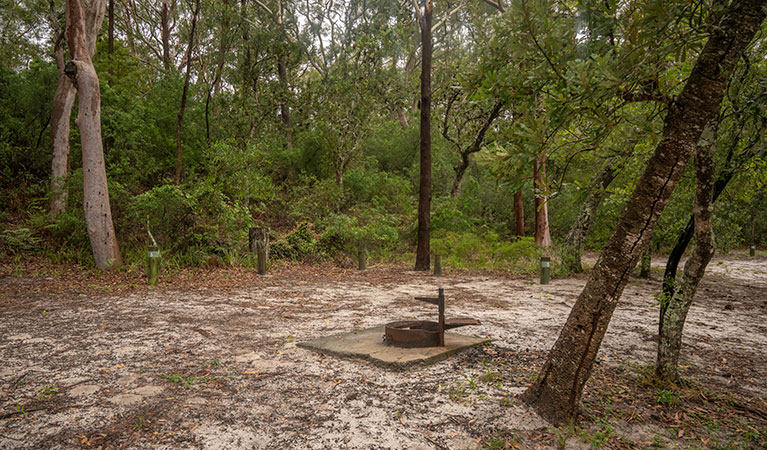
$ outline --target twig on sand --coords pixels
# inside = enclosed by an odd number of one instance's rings
[[[441,449],[448,450],[448,447],[445,446],[440,444],[434,440],[427,436],[424,436],[425,440],[426,439],[434,445],[435,445],[436,448]]]

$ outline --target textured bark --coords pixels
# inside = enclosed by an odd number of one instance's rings
[[[585,238],[593,222],[596,213],[604,197],[605,192],[607,188],[614,179],[618,172],[612,163],[608,163],[598,175],[589,187],[587,197],[582,206],[576,221],[570,229],[563,249],[562,262],[569,271],[577,273],[583,272],[581,260],[583,252]]]
[[[548,216],[547,196],[540,192],[545,189],[545,168],[546,158],[544,154],[534,161],[534,193],[535,215],[535,241],[539,246],[547,248],[552,246]]]
[[[91,59],[92,50],[88,47],[88,38],[86,23],[86,15],[81,0],[67,0],[67,42],[73,58],[65,67],[64,71],[76,87],[78,94],[79,110],[76,122],[80,131],[83,161],[84,207],[86,225],[96,265],[99,269],[108,269],[121,265],[121,258],[113,226],[106,175],[101,135],[100,110],[100,94],[99,81]],[[104,13],[102,8],[101,16],[102,22]]]
[[[462,185],[462,181],[466,171],[468,169],[471,159],[471,155],[480,151],[484,142],[486,134],[488,130],[499,116],[503,108],[503,103],[498,101],[494,106],[480,129],[475,137],[474,141],[466,148],[459,151],[460,155],[460,163],[455,167],[456,177],[454,183],[451,189],[451,197],[455,197],[460,193]],[[446,128],[444,133],[447,133]]]
[[[421,104],[420,119],[420,168],[418,218],[417,246],[415,270],[429,270],[430,266],[430,208],[432,193],[431,188],[431,75],[432,53],[432,14],[433,4],[431,0],[426,0],[424,13],[421,24],[422,38]]]
[[[76,90],[71,80],[64,74],[62,64],[59,80],[52,104],[51,121],[51,139],[53,148],[52,161],[51,195],[50,200],[50,217],[55,218],[67,210],[68,201],[67,180],[70,169],[70,117],[76,94]]]
[[[736,63],[757,31],[767,12],[767,2],[763,0],[736,0],[728,9],[722,20],[711,29],[710,36],[676,102],[672,104],[664,121],[663,136],[630,198],[614,233],[608,242],[570,314],[564,327],[548,356],[535,382],[523,395],[523,399],[555,425],[574,419],[585,384],[589,378],[598,351],[614,310],[639,256],[649,242],[649,237],[654,227],[696,146],[704,127],[719,108],[727,82]]]
[[[70,169],[70,122],[72,110],[76,96],[76,89],[69,77],[64,73],[65,65],[65,57],[60,38],[56,40],[54,53],[59,72],[59,80],[52,104],[51,117],[52,165],[50,207],[50,217],[55,218],[67,210],[68,200],[67,181]],[[90,59],[96,53],[96,40],[106,9],[104,0],[92,0],[85,14],[85,39]],[[54,6],[51,1],[51,24],[56,34],[63,37],[63,33],[55,17]]]
[[[703,277],[707,266],[714,254],[714,242],[711,221],[713,213],[714,165],[712,147],[716,139],[704,140],[698,147],[695,160],[697,185],[694,205],[695,231],[695,249],[685,265],[682,283],[669,300],[665,309],[663,324],[659,337],[655,372],[659,379],[679,383],[678,363],[683,329],[689,309],[700,281]]]
[[[676,288],[676,278],[679,263],[693,237],[695,225],[695,217],[693,213],[690,217],[668,257],[664,272],[659,313],[659,318],[658,333],[661,334],[664,326],[665,315],[668,302],[675,294]],[[736,172],[729,168],[721,172],[713,186],[712,203],[716,201]],[[719,116],[709,123],[708,128],[712,135],[707,139],[702,139],[699,145],[713,144],[717,139],[719,123]],[[725,165],[731,163],[732,152],[729,153]]]
[[[515,222],[515,227],[514,234],[517,236],[524,236],[525,234],[524,202],[522,189],[521,188],[513,194],[513,203]]]
[[[183,154],[182,143],[182,131],[190,78],[191,67],[192,63],[191,56],[194,46],[195,32],[197,20],[200,8],[200,0],[196,0],[192,18],[190,34],[186,55],[186,66],[185,81],[182,94],[181,104],[177,118],[177,122],[176,145],[177,149],[176,156],[176,166],[174,180],[175,184],[179,185],[181,181],[182,171],[182,158]]]

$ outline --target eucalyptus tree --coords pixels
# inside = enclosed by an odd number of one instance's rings
[[[609,240],[547,358],[535,382],[523,395],[523,399],[549,420],[557,424],[574,419],[583,389],[590,376],[593,364],[612,315],[632,270],[649,240],[650,234],[683,172],[685,165],[694,151],[705,126],[718,110],[734,67],[745,51],[767,15],[767,0],[736,0],[722,12],[714,8],[711,12],[714,19],[707,28],[709,36],[682,90],[677,96],[665,118],[663,136],[629,200],[615,232]]]
[[[696,191],[693,213],[678,238],[667,261],[660,297],[659,337],[655,373],[659,379],[679,384],[681,379],[678,368],[684,324],[698,286],[715,250],[713,227],[714,203],[736,176],[746,175],[754,185],[764,175],[749,169],[757,166],[767,155],[764,134],[767,124],[767,87],[764,82],[766,66],[764,56],[763,38],[753,50],[744,54],[743,61],[727,89],[723,110],[710,121],[698,144],[696,152]],[[685,264],[683,276],[677,281],[676,273],[680,258],[694,237],[695,245],[691,255]],[[758,199],[759,187],[754,187],[743,190]],[[724,154],[716,175],[716,150]],[[751,217],[751,243],[754,237],[752,212]]]
[[[100,101],[100,92],[99,81],[91,59],[92,34],[87,30],[99,28],[103,20],[105,5],[103,0],[92,0],[100,4],[97,24],[87,22],[90,15],[86,10],[81,0],[66,0],[67,16],[66,36],[72,59],[65,65],[64,72],[78,92],[78,117],[76,122],[80,131],[82,147],[85,221],[96,266],[100,269],[108,269],[121,265],[121,257],[114,230],[108,190],[101,132]]]
[[[51,126],[50,130],[52,147],[52,153],[50,195],[50,215],[54,218],[66,211],[68,202],[67,181],[70,169],[70,120],[77,90],[73,80],[65,73],[66,55],[64,44],[65,28],[61,22],[62,17],[55,2],[50,0],[48,19],[52,32],[52,37],[54,44],[54,56],[59,72],[59,80],[53,100],[51,111]],[[96,52],[96,40],[104,18],[106,7],[106,3],[102,0],[91,0],[87,4],[84,18],[85,23],[86,42],[90,60]],[[73,51],[70,44],[70,54],[73,58]]]

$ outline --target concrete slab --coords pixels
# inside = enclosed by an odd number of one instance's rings
[[[384,326],[361,330],[357,330],[347,333],[319,338],[308,342],[296,344],[298,347],[340,357],[363,359],[388,369],[401,370],[412,366],[432,364],[469,348],[489,342],[488,339],[472,337],[453,333],[445,333],[445,347],[415,348],[398,348],[383,344]]]

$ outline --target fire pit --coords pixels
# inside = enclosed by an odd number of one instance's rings
[[[384,342],[388,345],[396,347],[406,348],[445,347],[444,334],[445,330],[470,325],[481,325],[479,320],[468,318],[445,319],[445,303],[444,288],[439,288],[437,298],[424,297],[415,297],[416,300],[427,302],[438,306],[438,322],[430,321],[399,321],[391,322],[385,325]]]

